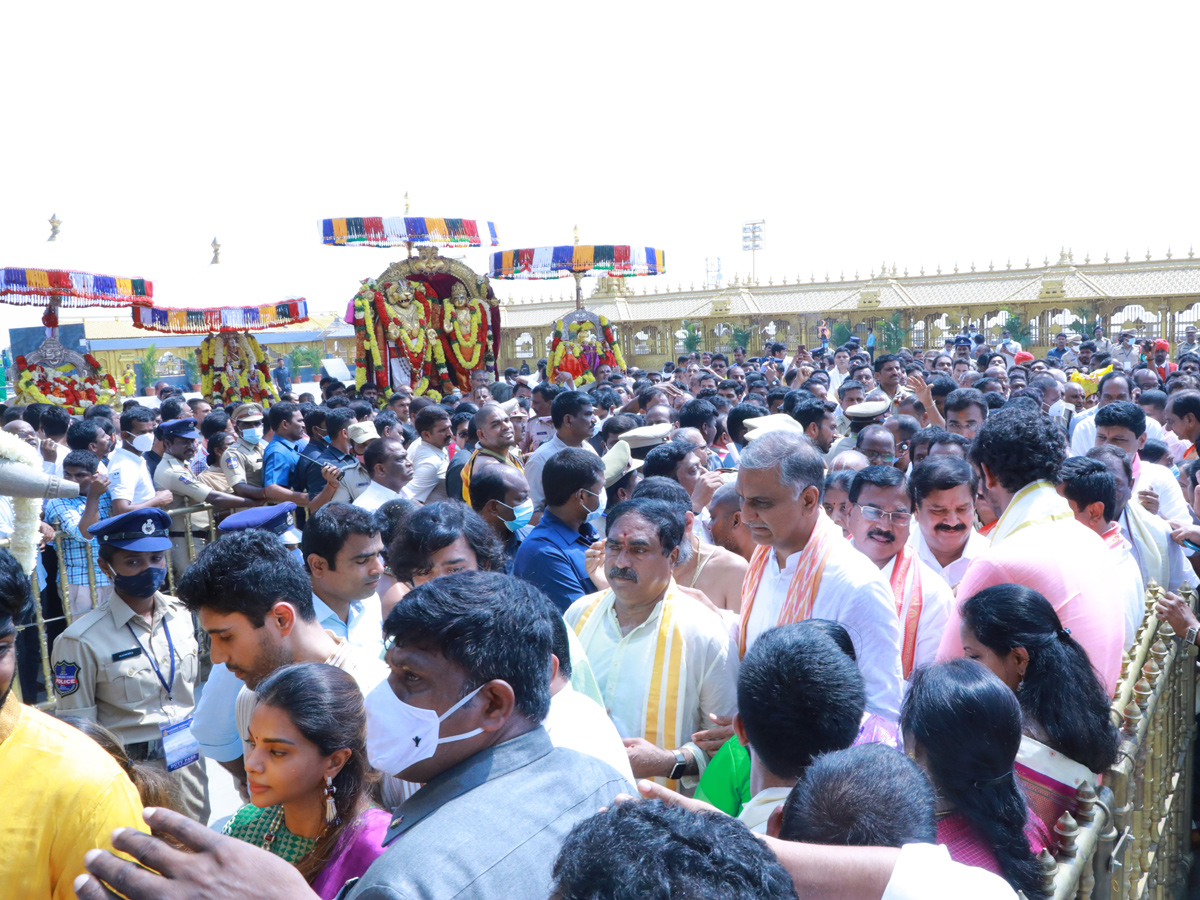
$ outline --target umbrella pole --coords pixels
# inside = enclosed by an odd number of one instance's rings
[[[577,271],[574,275],[576,286],[576,310],[583,310],[582,289],[582,282],[584,274]]]

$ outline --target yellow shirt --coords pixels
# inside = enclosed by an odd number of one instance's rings
[[[102,748],[71,726],[20,703],[11,693],[0,710],[0,796],[10,799],[0,820],[0,895],[27,900],[74,900],[73,880],[84,871],[83,855],[92,848],[111,849],[110,834],[117,827],[132,827],[146,832],[139,795],[120,767]]]

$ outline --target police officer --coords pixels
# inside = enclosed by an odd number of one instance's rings
[[[236,495],[258,501],[265,500],[263,481],[263,454],[268,445],[263,439],[263,411],[260,405],[252,402],[237,408],[231,417],[239,440],[222,454],[221,464],[232,492]]]
[[[304,561],[299,549],[302,539],[301,532],[297,529],[295,515],[297,507],[295,503],[288,501],[273,506],[252,508],[231,514],[219,523],[218,528],[223,534],[255,528],[276,534],[302,565]]]
[[[115,734],[133,760],[150,762],[172,778],[185,812],[206,825],[210,811],[207,778],[189,729],[199,672],[199,647],[194,619],[178,599],[160,592],[166,576],[166,554],[171,545],[167,532],[171,519],[160,509],[140,509],[103,520],[92,527],[91,534],[99,541],[99,567],[114,585],[109,602],[79,617],[55,641],[52,655],[58,712],[94,719]]]
[[[197,441],[201,436],[193,417],[164,422],[160,427],[163,441],[164,457],[155,472],[154,481],[158,490],[171,490],[173,497],[168,510],[208,503],[224,509],[252,506],[253,500],[214,490],[196,479],[191,470],[190,460],[196,455]],[[173,578],[178,579],[190,563],[192,557],[189,553],[188,520],[185,515],[172,515],[170,529],[171,546],[170,557]],[[198,553],[208,540],[209,515],[206,511],[191,514],[190,526],[192,553]]]

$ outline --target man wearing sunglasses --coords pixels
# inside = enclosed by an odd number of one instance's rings
[[[934,661],[953,599],[951,589],[944,579],[920,559],[908,542],[912,520],[912,507],[903,472],[889,464],[874,464],[856,473],[849,492],[851,507],[849,526],[855,548],[874,562],[888,580],[897,604],[902,632],[901,662],[904,679],[908,678],[914,669]]]

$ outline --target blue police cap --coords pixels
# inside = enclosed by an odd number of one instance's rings
[[[970,337],[966,335],[957,335],[954,341],[955,346],[971,346],[972,341]]]
[[[201,437],[201,433],[197,429],[197,420],[193,418],[183,418],[162,423],[160,429],[164,440],[172,438],[182,438],[197,439]]]
[[[295,516],[296,504],[289,501],[272,506],[256,507],[233,513],[219,523],[218,528],[224,532],[233,532],[251,529],[261,529],[274,533],[279,536],[283,543],[299,545],[301,541],[301,534],[295,527]]]
[[[172,547],[168,532],[171,521],[169,515],[160,509],[151,508],[136,510],[102,520],[92,527],[90,531],[100,544],[131,551],[149,551],[168,550]]]

